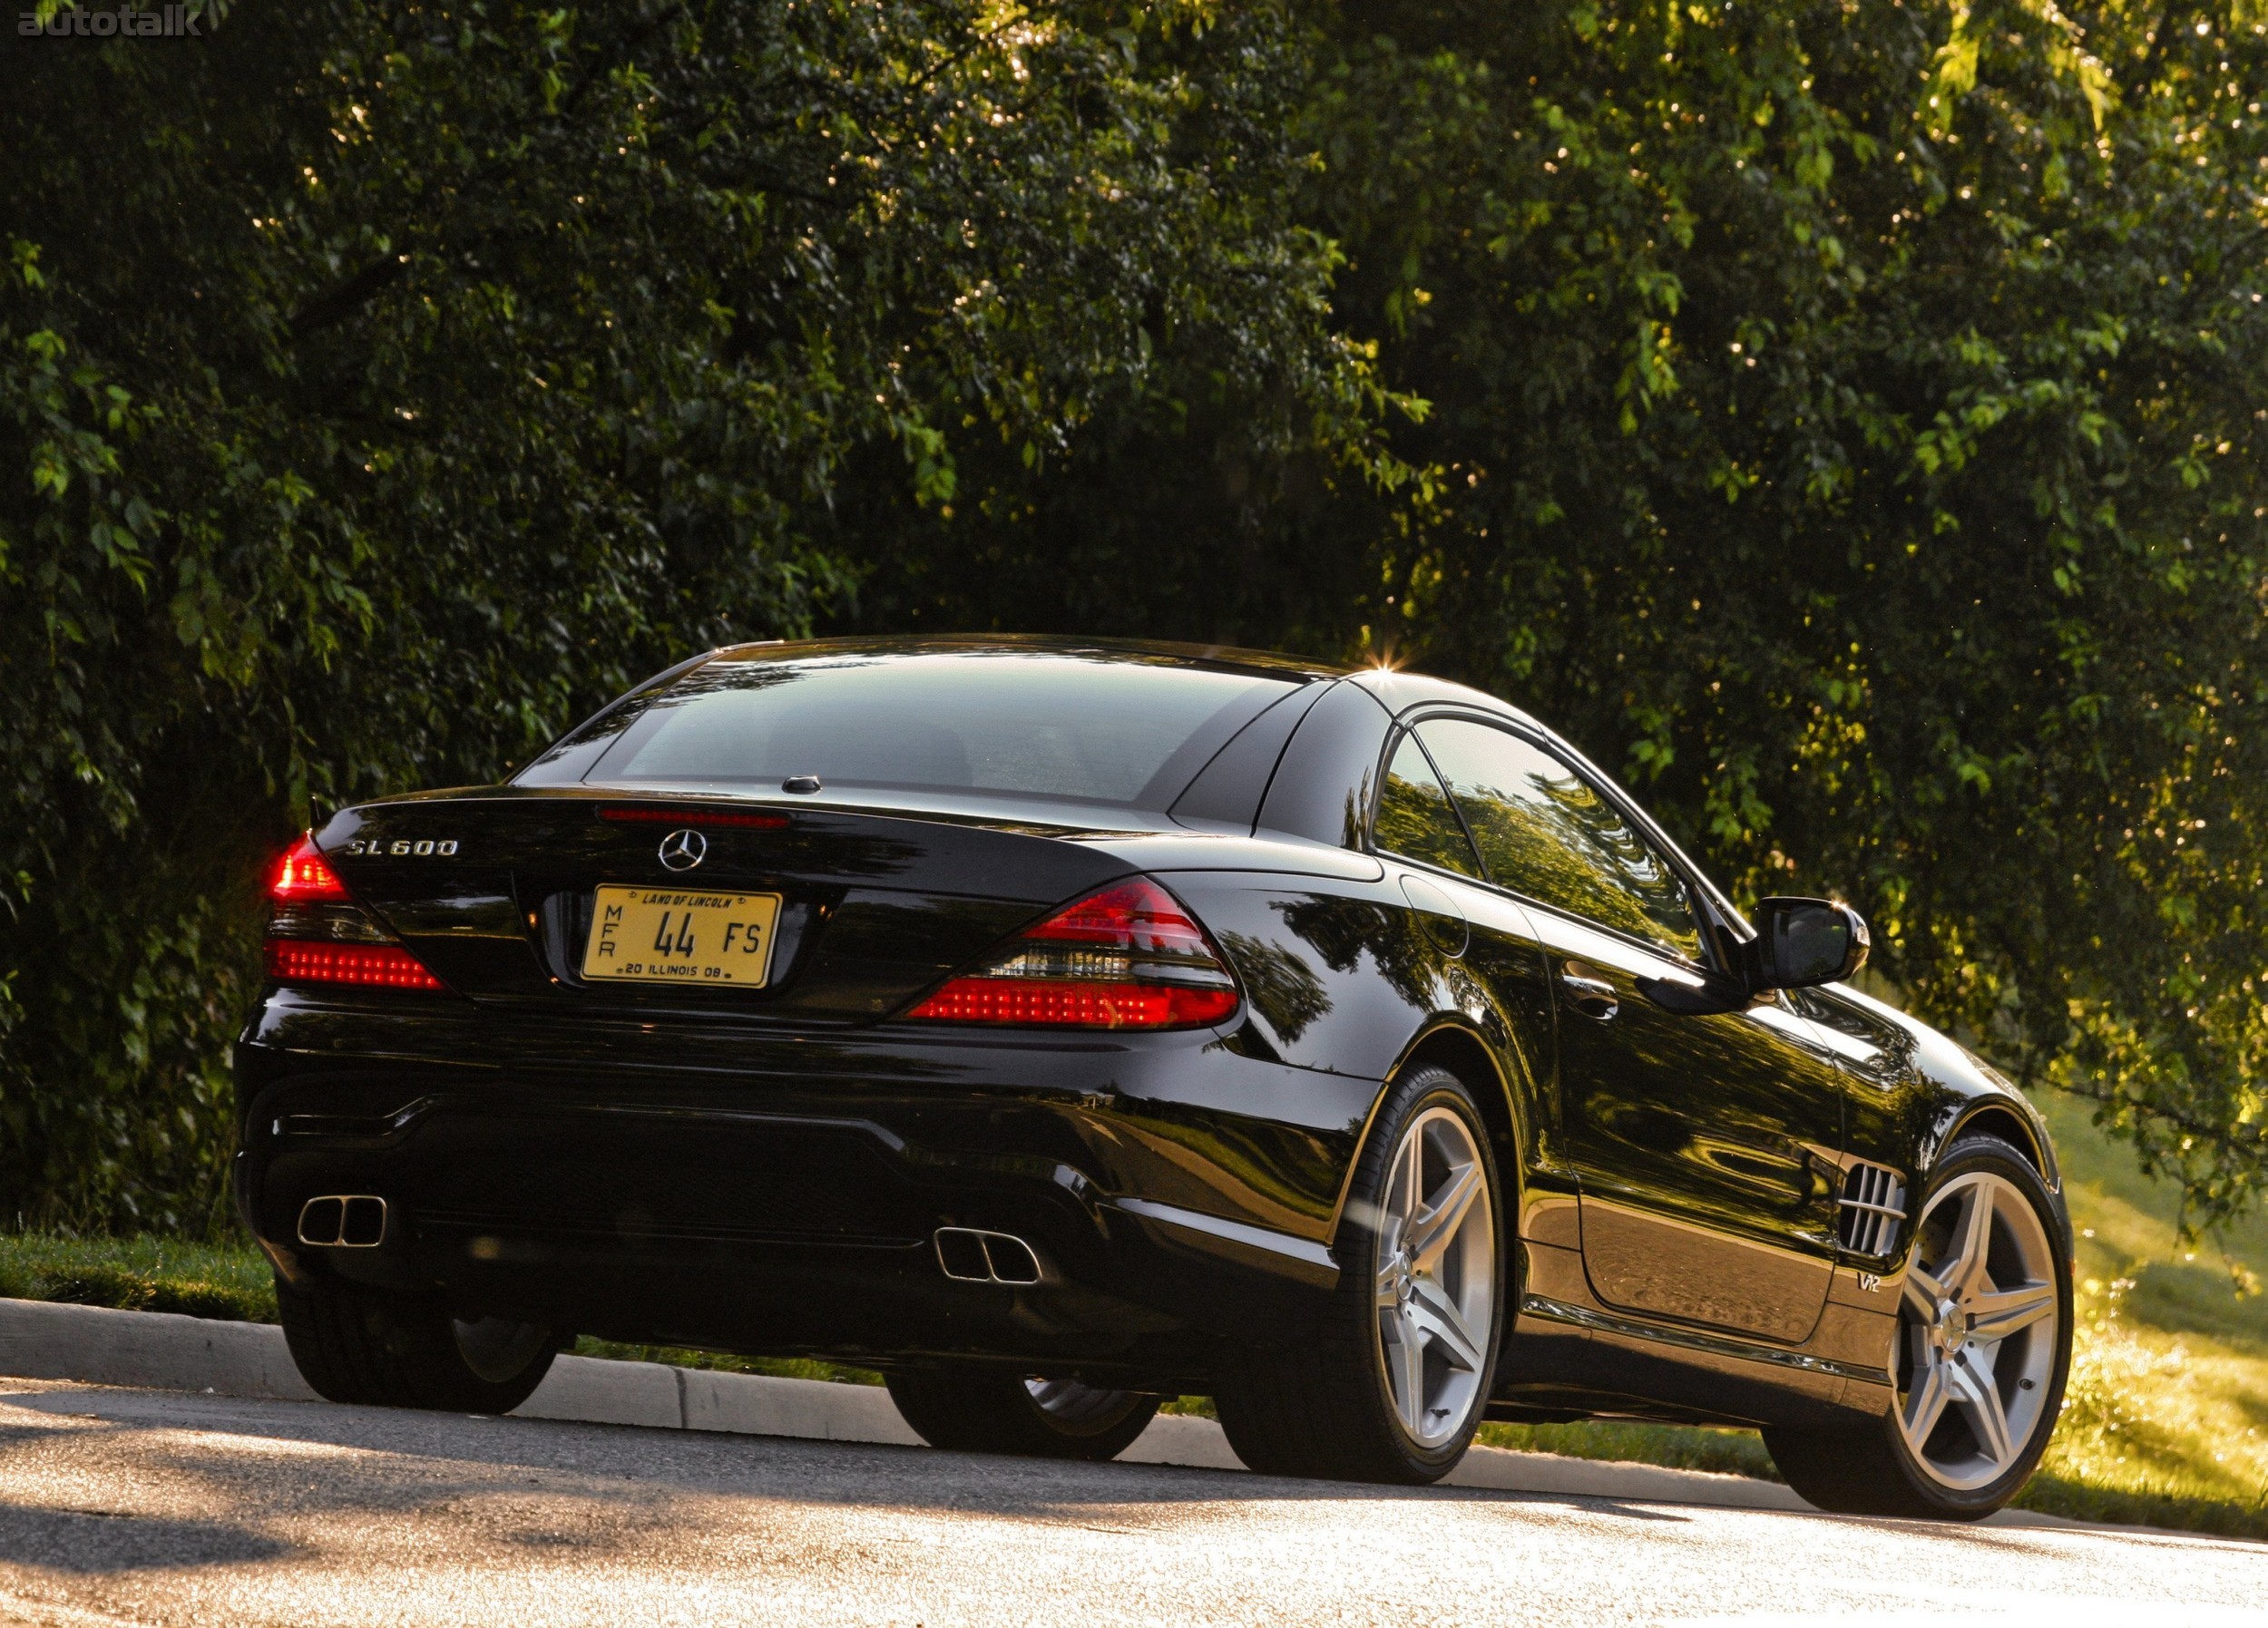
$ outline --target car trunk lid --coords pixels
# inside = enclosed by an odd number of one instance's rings
[[[1061,839],[1091,833],[1080,826],[751,800],[492,790],[424,795],[344,811],[317,833],[317,843],[352,893],[455,992],[481,1002],[548,1002],[563,1010],[740,1013],[752,1020],[862,1022],[889,1015],[1047,908],[1126,872],[1127,863],[1099,846]],[[582,971],[601,887],[778,897],[767,977],[760,987],[586,979]],[[662,858],[674,838],[676,869]]]

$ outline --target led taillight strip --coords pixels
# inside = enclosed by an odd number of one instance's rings
[[[953,978],[906,1015],[913,1019],[1031,1026],[1116,1028],[1158,1028],[1217,1023],[1232,1014],[1239,1001],[1235,989],[975,976]]]
[[[409,951],[397,946],[270,939],[265,944],[267,971],[271,980],[294,984],[324,984],[418,989],[444,990],[446,987]]]

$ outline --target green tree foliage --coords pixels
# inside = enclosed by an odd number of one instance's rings
[[[2214,1219],[2263,1177],[2264,732],[2252,718],[2263,619],[2268,16],[2256,1],[1835,0],[1343,1],[1334,8],[810,0],[572,9],[319,1],[235,6],[205,41],[18,41],[0,117],[0,676],[15,705],[2,719],[0,1185],[88,1215],[177,1208],[211,1169],[226,1026],[245,998],[251,871],[312,804],[493,773],[614,686],[709,640],[818,627],[993,627],[1159,634],[1413,659],[1526,703],[1625,774],[1738,892],[1842,891],[1875,921],[1879,962],[1924,1014],[1959,1024],[2019,1071],[2087,1092]]]
[[[1192,374],[1178,432],[1121,424],[986,513],[940,520],[885,496],[865,613],[875,619],[1153,631],[1392,654],[1525,703],[1623,772],[1738,892],[1843,892],[1874,920],[1879,963],[1924,1014],[1960,1025],[2020,1072],[2091,1094],[2152,1165],[2178,1171],[2205,1220],[2244,1201],[2263,1176],[2268,735],[2251,712],[2263,675],[2263,542],[2268,15],[2259,5],[1924,0],[1492,5],[1477,0],[1345,0],[1322,25],[1302,129],[1318,155],[1301,208],[1344,254],[1336,318],[1376,354],[1382,384],[1427,405],[1382,421],[1416,481],[1388,494],[1339,480],[1298,451],[1260,461],[1222,435],[1224,393]]]
[[[1034,9],[927,0],[543,6],[321,1],[231,5],[201,40],[12,38],[0,130],[0,1193],[49,1219],[178,1224],[211,1210],[226,1133],[226,1038],[252,991],[257,869],[313,808],[389,789],[492,777],[611,692],[703,644],[800,631],[847,586],[840,552],[814,541],[849,472],[934,512],[962,491],[948,424],[1039,462],[1098,417],[1142,412],[1165,350],[1196,348],[1237,388],[1281,402],[1305,438],[1359,457],[1370,394],[1361,357],[1324,323],[1329,247],[1289,215],[1299,54],[1269,5],[1068,4]]]
[[[1888,971],[1927,1012],[1964,1024],[2002,1058],[2099,1097],[2155,1160],[2179,1165],[2208,1215],[2257,1177],[2263,1144],[2262,869],[2268,857],[2268,736],[2248,712],[2262,665],[2263,276],[2262,94],[2268,58],[2261,21],[2220,10],[2058,11],[2023,2],[1984,5],[1572,7],[1482,33],[1478,13],[1393,10],[1393,32],[1349,40],[1325,110],[1326,207],[1358,265],[1360,301],[1387,340],[1387,377],[1434,403],[1417,457],[1440,470],[1438,497],[1383,557],[1390,595],[1374,628],[1537,707],[1622,764],[1750,892],[1845,889],[1876,921]]]

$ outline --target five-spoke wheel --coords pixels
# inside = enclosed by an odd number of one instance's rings
[[[1253,1354],[1246,1370],[1224,1383],[1216,1402],[1230,1444],[1249,1467],[1268,1473],[1414,1484],[1434,1481],[1456,1465],[1483,1414],[1493,1376],[1507,1292],[1500,1282],[1501,1204],[1487,1122],[1465,1085],[1443,1068],[1414,1067],[1390,1088],[1359,1157],[1333,1253],[1341,1268],[1338,1290],[1323,1309],[1317,1327],[1288,1331],[1281,1344]]]
[[[1947,1487],[1966,1490],[1990,1484],[2009,1469],[2036,1430],[2058,1357],[2060,1303],[2056,1253],[2042,1221],[2024,1194],[2004,1176],[1979,1168],[1937,1188],[1924,1214],[1900,1311],[1900,1425],[1909,1447],[1923,1467]]]
[[[2002,1506],[2029,1476],[2045,1448],[2060,1405],[2069,1360],[2071,1296],[2066,1226],[2054,1196],[2031,1164],[1999,1137],[1964,1136],[1941,1157],[1921,1208],[1888,1358],[1895,1395],[1880,1420],[1841,1430],[1766,1429],[1765,1439],[1789,1484],[1811,1503],[1845,1513],[1977,1518]]]
[[[1485,1164],[1467,1121],[1451,1107],[1436,1106],[1412,1120],[1395,1148],[1375,1239],[1379,1347],[1396,1415],[1413,1442],[1433,1448],[1456,1434],[1472,1411],[1491,1366],[1487,1347],[1496,1300],[1496,1225]]]

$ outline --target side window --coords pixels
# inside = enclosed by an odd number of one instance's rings
[[[1404,735],[1392,758],[1381,795],[1375,833],[1378,847],[1417,861],[1477,877],[1483,873],[1447,794],[1414,736]]]
[[[1701,958],[1700,933],[1683,884],[1654,848],[1575,772],[1549,753],[1506,731],[1476,722],[1442,718],[1425,721],[1417,729],[1452,789],[1479,846],[1491,881],[1541,902],[1654,942],[1696,961]]]

